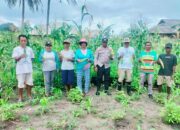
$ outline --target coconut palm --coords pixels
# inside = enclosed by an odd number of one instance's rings
[[[21,5],[22,9],[22,14],[21,27],[25,26],[24,25],[25,13],[26,6],[24,5],[26,5],[25,3],[26,1],[28,5],[30,9],[30,10],[34,11],[34,10],[38,11],[39,7],[39,5],[42,5],[41,0],[5,0],[6,3],[7,1],[8,6],[11,8],[15,6],[16,6],[16,5],[18,2],[20,7]]]
[[[46,34],[48,34],[49,30],[49,22],[50,10],[51,0],[48,0],[47,7],[47,12],[46,25]],[[78,4],[77,3],[77,1],[75,0],[65,0],[69,3],[68,4],[72,3],[74,5]],[[59,0],[60,3],[62,3],[62,0]]]

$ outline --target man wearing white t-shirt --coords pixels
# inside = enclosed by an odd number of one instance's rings
[[[120,91],[123,85],[123,80],[126,79],[127,93],[130,95],[131,87],[131,78],[133,65],[134,53],[135,53],[134,48],[129,46],[130,41],[129,38],[125,38],[124,41],[124,47],[120,47],[118,50],[119,68],[118,66],[119,70],[118,71],[119,78],[118,79],[118,90]],[[126,75],[126,78],[125,77]]]
[[[14,58],[16,61],[16,74],[18,82],[18,93],[19,101],[21,102],[23,98],[23,88],[26,88],[27,90],[27,94],[30,100],[31,99],[32,99],[31,93],[31,89],[33,85],[33,81],[32,74],[33,70],[32,65],[32,59],[34,58],[34,54],[32,49],[31,48],[27,46],[27,37],[24,35],[19,35],[18,40],[19,38],[20,45],[16,47],[13,49],[12,58]]]

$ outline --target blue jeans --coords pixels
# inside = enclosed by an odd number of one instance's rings
[[[87,93],[88,93],[90,84],[90,68],[86,70],[77,70],[77,86],[80,91],[83,92],[82,87],[82,79],[84,75],[85,81],[85,88],[84,92]]]
[[[42,72],[44,73],[44,78],[45,90],[46,94],[50,94],[53,86],[54,79],[54,75],[55,71],[46,71]]]

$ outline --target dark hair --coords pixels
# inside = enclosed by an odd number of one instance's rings
[[[87,42],[79,42],[80,46],[84,43],[85,43],[87,47]]]
[[[145,47],[148,43],[152,46],[152,43],[150,41],[146,41],[145,43]]]
[[[27,36],[23,34],[21,34],[18,36],[18,40],[20,40],[21,37],[23,37],[27,39],[28,40]]]

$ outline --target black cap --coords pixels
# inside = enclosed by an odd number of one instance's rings
[[[52,46],[52,43],[50,41],[46,41],[45,46]]]
[[[170,48],[171,49],[172,48],[172,44],[171,43],[167,43],[165,46],[165,48]]]
[[[103,38],[102,41],[102,43],[108,43],[108,39],[107,38]]]

